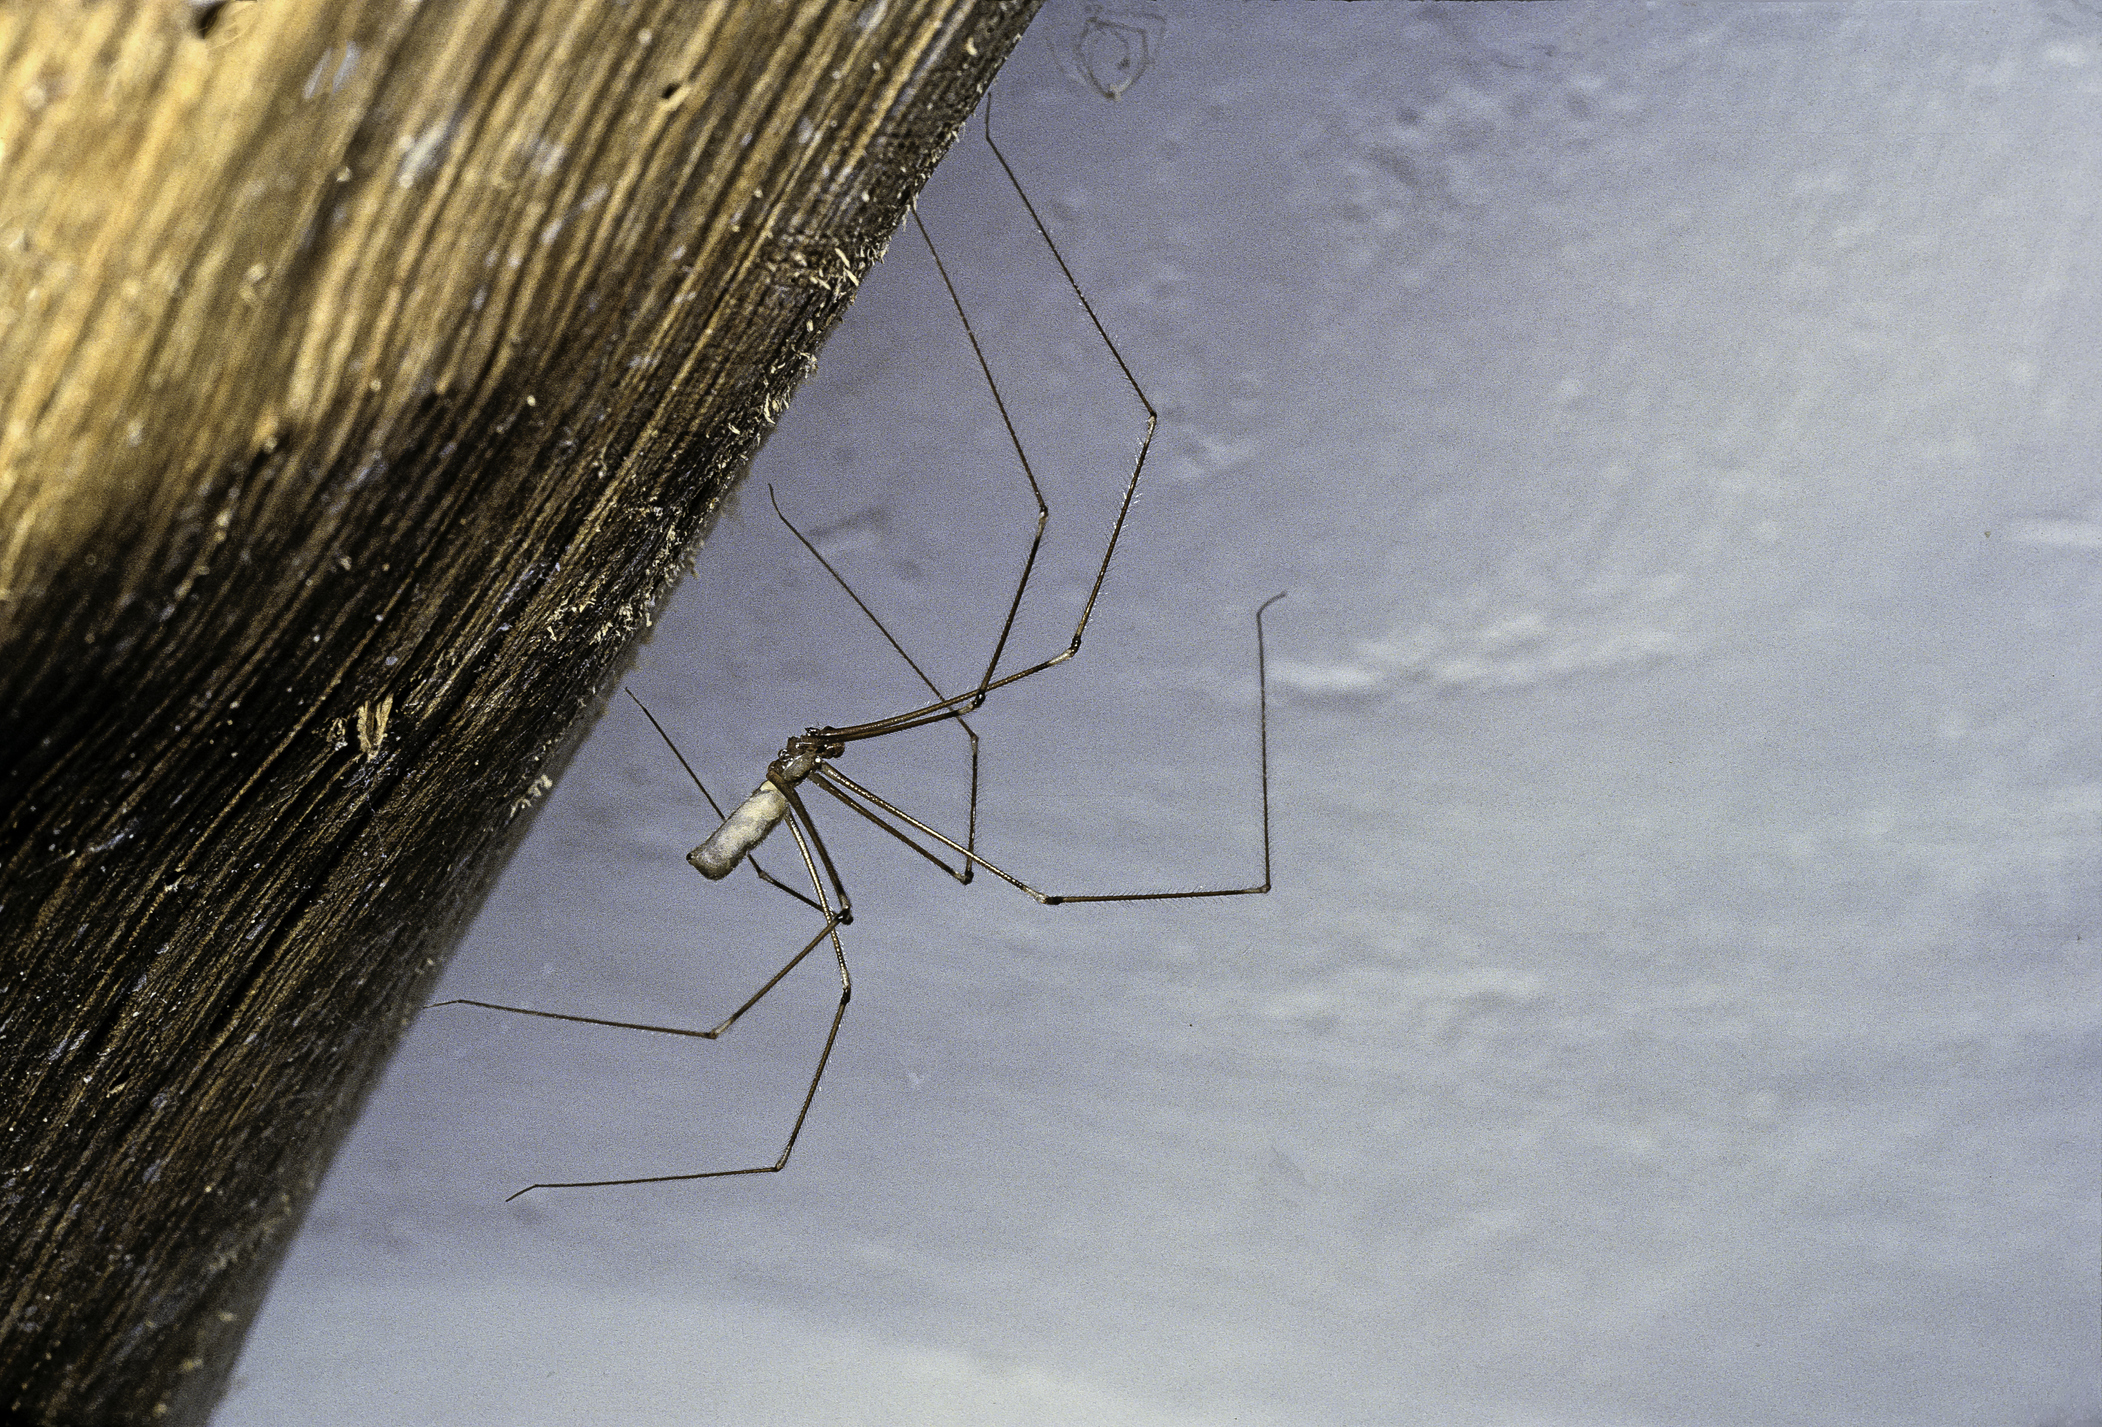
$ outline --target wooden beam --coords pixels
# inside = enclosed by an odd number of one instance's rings
[[[0,13],[0,1058],[0,1411],[22,1423],[204,1423],[219,1397],[249,1321],[331,1155],[461,931],[690,559],[704,528],[1034,9],[1034,0],[639,0],[620,6],[492,0],[292,0],[223,4],[49,0]]]

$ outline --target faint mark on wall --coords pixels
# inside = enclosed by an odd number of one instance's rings
[[[1151,65],[1165,36],[1166,18],[1147,6],[1114,6],[1088,2],[1078,19],[1055,25],[1047,38],[1060,66],[1068,77],[1089,87],[1106,99],[1115,100],[1144,74]]]

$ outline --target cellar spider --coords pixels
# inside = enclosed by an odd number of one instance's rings
[[[1255,611],[1263,879],[1257,884],[1220,888],[1112,893],[1052,893],[1038,888],[977,852],[979,739],[964,717],[980,708],[988,695],[1068,662],[1078,653],[1128,518],[1159,415],[1098,317],[993,135],[987,102],[983,136],[1104,346],[1145,414],[1145,430],[1102,556],[1069,643],[1057,653],[1010,673],[998,672],[1043,544],[1050,509],[949,272],[916,210],[912,213],[988,386],[1037,508],[1034,535],[990,656],[975,684],[962,693],[946,696],[809,537],[786,516],[769,486],[773,512],[843,590],[929,691],[931,701],[888,717],[842,727],[814,726],[788,739],[757,788],[726,814],[647,705],[629,693],[719,819],[719,825],[686,859],[706,878],[719,881],[747,862],[759,879],[821,915],[822,925],[788,961],[721,1022],[706,1030],[569,1014],[463,998],[434,1003],[431,1008],[460,1005],[569,1022],[708,1040],[721,1037],[820,946],[830,942],[842,987],[819,1058],[783,1147],[774,1162],[739,1168],[608,1179],[533,1183],[507,1197],[506,1203],[534,1190],[607,1187],[688,1181],[778,1172],[786,1166],[811,1110],[852,994],[852,981],[838,929],[853,922],[851,898],[799,789],[813,785],[965,885],[979,867],[1043,904],[1158,901],[1259,895],[1271,890],[1271,864],[1264,614],[1283,594],[1262,601]],[[970,797],[963,841],[933,827],[842,772],[835,763],[855,744],[942,722],[953,722],[967,738],[970,751]],[[808,896],[764,870],[752,854],[773,829],[786,825],[812,889]]]

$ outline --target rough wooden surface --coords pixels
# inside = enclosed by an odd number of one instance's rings
[[[497,1],[54,4],[0,13],[0,1050],[7,1089],[0,1150],[0,1412],[33,1423],[204,1422],[218,1397],[250,1317],[332,1151],[465,922],[680,572],[705,524],[1035,6],[1031,0],[507,5]]]

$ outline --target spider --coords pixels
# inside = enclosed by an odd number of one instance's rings
[[[433,1003],[433,1007],[460,1005],[570,1022],[708,1040],[722,1036],[821,945],[830,943],[842,988],[820,1055],[780,1153],[770,1164],[636,1177],[534,1183],[508,1196],[506,1203],[534,1190],[599,1188],[776,1173],[786,1167],[810,1112],[851,999],[852,981],[839,930],[854,920],[850,896],[801,791],[814,786],[967,885],[979,868],[1044,904],[1181,900],[1267,894],[1272,886],[1264,614],[1283,594],[1264,600],[1255,610],[1263,875],[1259,883],[1220,888],[1112,893],[1048,893],[988,859],[976,849],[980,741],[964,717],[980,708],[989,695],[1066,663],[1077,656],[1128,519],[1158,422],[1157,412],[1089,301],[994,136],[989,101],[984,110],[983,137],[1100,339],[1145,414],[1144,432],[1098,567],[1069,643],[1054,654],[1012,672],[999,671],[1044,540],[1050,509],[954,283],[916,208],[912,213],[990,390],[1036,507],[1035,533],[982,675],[961,693],[945,694],[804,532],[783,511],[770,486],[768,495],[778,519],[855,603],[928,690],[930,701],[888,717],[845,726],[815,725],[787,739],[755,790],[726,814],[652,712],[630,691],[633,699],[719,819],[719,825],[686,858],[706,878],[720,881],[746,862],[764,882],[820,914],[819,928],[770,978],[709,1030],[615,1020],[461,998]],[[857,744],[941,722],[954,722],[970,742],[970,795],[962,841],[907,813],[842,771],[837,763]],[[809,881],[808,895],[763,869],[752,854],[775,829],[786,825]]]

